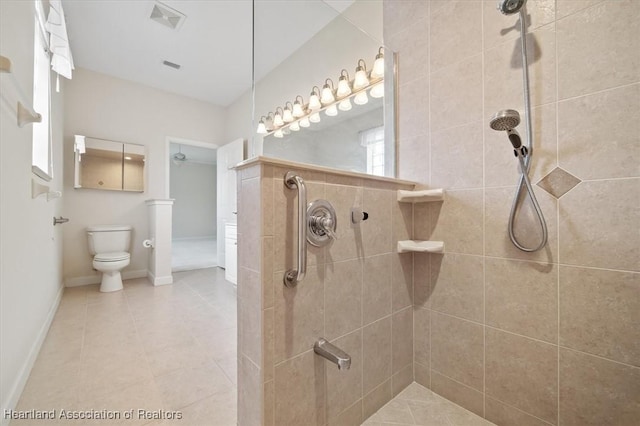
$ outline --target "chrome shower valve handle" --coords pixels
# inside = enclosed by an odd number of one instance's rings
[[[328,244],[333,239],[337,239],[335,232],[337,224],[336,213],[332,205],[327,200],[315,200],[307,206],[307,195],[305,183],[303,178],[293,172],[287,172],[283,182],[286,187],[290,189],[297,189],[298,193],[298,205],[297,214],[298,230],[297,234],[298,240],[297,266],[286,271],[283,278],[284,285],[291,288],[294,287],[305,278],[306,274],[307,258],[307,242],[318,247],[322,247]]]
[[[333,240],[338,240],[336,232],[337,226],[337,219],[335,210],[331,204],[326,200],[318,199],[309,204],[307,209],[308,225],[307,239],[310,244],[318,247],[322,247],[328,244]]]
[[[312,228],[316,228],[316,231],[312,232],[323,232],[328,235],[331,239],[336,240],[338,239],[337,234],[334,232],[335,226],[333,219],[331,217],[323,216],[318,216],[314,217],[310,217],[309,220],[313,222],[310,226]]]

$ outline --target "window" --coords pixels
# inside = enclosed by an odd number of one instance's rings
[[[360,132],[360,144],[367,148],[367,173],[370,174],[380,176],[385,176],[385,154],[384,131],[384,126],[381,126]]]
[[[50,60],[44,27],[44,13],[41,0],[35,0],[36,9],[34,43],[34,64],[33,109],[42,116],[41,122],[33,124],[32,156],[32,169],[35,174],[49,182],[52,178],[50,120]]]

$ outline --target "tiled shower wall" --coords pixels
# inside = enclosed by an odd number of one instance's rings
[[[412,305],[413,255],[395,253],[397,240],[409,239],[412,228],[412,207],[396,201],[396,189],[413,189],[412,184],[349,176],[310,169],[290,168],[257,161],[240,170],[238,232],[240,277],[238,286],[239,306],[239,425],[358,425],[413,381],[413,310]],[[289,189],[283,183],[285,172],[292,170],[305,180],[308,200],[325,199],[331,202],[337,213],[337,240],[325,248],[308,247],[308,268],[306,278],[293,289],[283,285],[283,273],[294,266],[297,250],[297,191]],[[313,345],[322,336],[352,356],[351,369],[339,372],[337,366],[314,354]],[[369,219],[357,225],[351,223],[350,215],[352,207],[360,207],[369,214]]]
[[[516,17],[505,17],[495,10],[496,1],[424,1],[384,0],[385,44],[399,53],[399,177],[447,189],[447,200],[440,205],[416,206],[414,214],[414,238],[445,240],[445,255],[416,255],[414,267],[414,364],[416,381],[500,425],[632,425],[640,420],[640,178],[640,1],[598,1],[528,0],[527,9],[531,19],[528,38],[535,143],[532,179],[549,228],[549,243],[543,251],[529,255],[514,248],[507,235],[508,216],[519,173],[506,134],[489,129],[489,118],[498,110],[509,108],[523,111],[520,52]],[[541,238],[529,206],[524,207],[515,231],[522,241],[533,246]]]

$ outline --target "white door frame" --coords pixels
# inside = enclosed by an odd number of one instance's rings
[[[186,145],[209,149],[216,150],[219,148],[219,145],[212,143],[186,139],[172,136],[167,136],[166,139],[164,156],[165,158],[165,198],[168,199],[170,198],[170,166],[171,162],[170,155],[170,146],[172,143],[182,145]]]

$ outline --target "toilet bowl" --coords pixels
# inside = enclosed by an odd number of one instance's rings
[[[132,228],[130,226],[108,225],[94,226],[87,228],[87,233],[90,253],[94,256],[92,264],[93,268],[102,273],[100,292],[111,292],[123,289],[121,270],[130,264],[130,254],[128,251],[130,247],[131,233]]]
[[[111,292],[123,289],[123,285],[120,271],[130,264],[130,254],[126,252],[116,252],[114,253],[103,253],[95,255],[92,264],[94,269],[102,273],[100,292]]]

